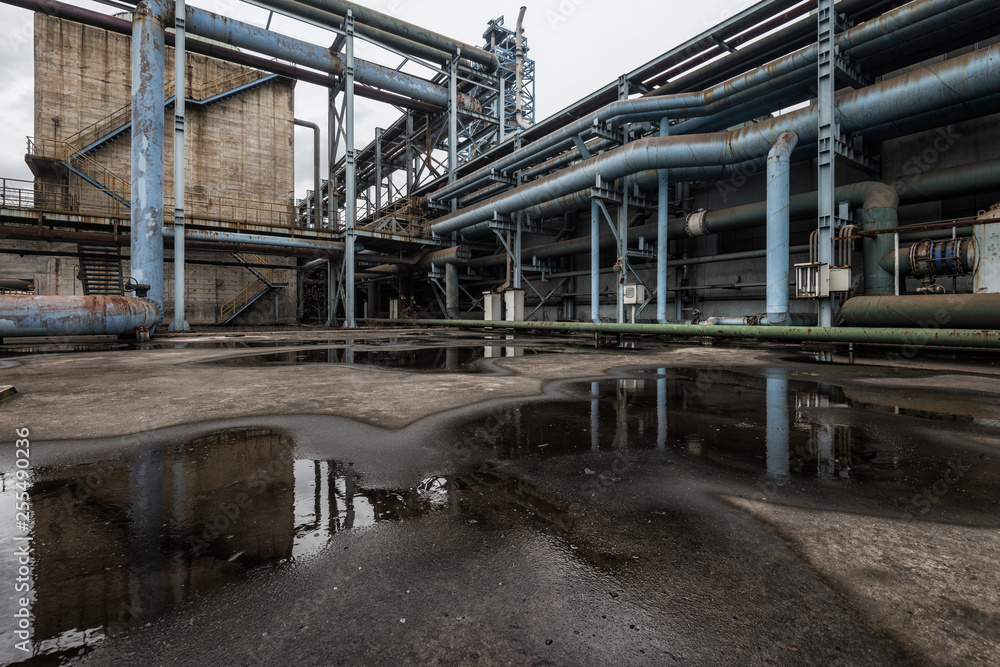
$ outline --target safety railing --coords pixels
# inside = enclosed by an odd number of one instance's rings
[[[421,210],[417,207],[412,199],[399,199],[380,211],[377,218],[369,222],[359,224],[357,228],[371,231],[409,237],[420,237],[424,235],[427,219]],[[373,211],[367,215],[372,215]]]
[[[224,323],[234,316],[266,290],[270,289],[269,285],[260,279],[256,279],[231,299],[220,306],[219,312],[218,323]]]

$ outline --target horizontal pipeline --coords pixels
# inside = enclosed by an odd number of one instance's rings
[[[737,339],[750,339],[764,341],[848,343],[890,345],[1000,348],[1000,330],[902,328],[798,327],[760,327],[656,324],[624,324],[577,322],[520,322],[417,319],[419,320],[372,320],[381,325],[432,327],[489,328],[531,331],[551,331],[620,334],[648,334],[668,336]]]
[[[184,235],[186,240],[210,242],[230,243],[310,250],[327,254],[339,254],[344,252],[344,244],[339,242],[322,241],[300,238],[286,238],[262,235],[220,231],[209,231],[186,229]],[[175,235],[173,228],[164,228],[162,234],[164,238],[173,239]]]
[[[141,328],[148,329],[158,324],[161,316],[155,304],[142,298],[104,295],[70,296],[0,295],[0,337],[94,335],[129,335]]]

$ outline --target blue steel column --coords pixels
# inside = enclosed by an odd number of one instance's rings
[[[345,28],[347,35],[346,45],[345,108],[344,116],[346,152],[345,163],[345,198],[346,216],[345,241],[345,327],[356,328],[355,311],[355,261],[356,187],[354,107],[354,22],[352,14],[349,10],[345,22]]]
[[[599,205],[597,199],[591,199],[591,267],[590,271],[591,285],[591,321],[596,324],[601,322],[599,309],[600,267],[600,214]]]
[[[164,221],[164,113],[165,26],[170,9],[169,0],[145,0],[135,7],[133,23],[132,56],[131,213],[131,275],[137,282],[151,285],[146,298],[157,306],[162,322],[164,291],[164,251],[162,233]]]
[[[169,328],[173,331],[186,331],[190,328],[185,319],[185,221],[184,217],[185,201],[185,147],[184,142],[186,85],[185,0],[175,0],[175,80],[174,167],[174,318]]]
[[[767,160],[766,242],[767,246],[766,287],[766,302],[767,324],[771,326],[783,326],[789,323],[789,263],[790,213],[789,209],[790,187],[790,157],[798,142],[798,135],[790,130],[781,133],[768,155]]]
[[[669,196],[669,171],[661,168],[658,172],[658,211],[657,266],[657,280],[656,284],[657,296],[657,321],[661,324],[667,324],[667,311],[668,251],[668,230],[669,214],[668,210]],[[660,120],[660,136],[669,136],[669,120],[666,116]]]
[[[837,44],[835,40],[836,26],[835,0],[819,0],[817,13],[819,54],[818,59],[818,93],[817,97],[818,113],[818,247],[817,262],[832,265],[832,241],[836,203],[835,162],[837,149],[836,145],[840,132],[835,101]],[[822,299],[818,300],[819,309],[818,326],[829,327],[832,323],[832,298]]]

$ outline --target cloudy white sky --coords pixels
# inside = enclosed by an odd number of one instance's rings
[[[536,118],[542,119],[634,68],[753,4],[753,0],[701,0],[697,2],[634,0],[492,0],[485,2],[462,0],[378,0],[359,3],[478,47],[488,20],[504,15],[508,26],[513,27],[521,4],[528,6],[524,24],[531,56],[536,62]],[[25,137],[32,134],[33,103],[32,12],[0,4],[0,147],[0,177],[31,179],[24,161]],[[357,103],[357,144],[361,147],[373,139],[375,126],[385,127],[399,116],[393,107],[361,99]],[[300,82],[296,88],[296,116],[326,126],[326,90]],[[190,4],[264,26],[269,12],[236,0],[188,0]],[[311,130],[296,129],[296,195],[300,197],[311,184]],[[332,43],[333,34],[276,16],[271,29],[325,45]],[[356,56],[395,67],[400,60],[394,55],[359,41]],[[90,0],[67,0],[71,4],[107,13],[115,10]]]

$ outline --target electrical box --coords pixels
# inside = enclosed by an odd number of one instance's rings
[[[643,285],[639,284],[626,284],[624,287],[624,305],[641,305],[645,300],[645,289]]]
[[[502,320],[502,294],[491,292],[483,292],[484,312],[484,320],[489,321],[497,321]]]
[[[389,300],[389,320],[398,320],[400,315],[400,299],[393,298]]]
[[[828,264],[822,263],[795,264],[796,288],[796,298],[819,298],[828,297],[830,293],[830,268]]]
[[[831,268],[829,272],[829,292],[850,292],[852,285],[852,270],[848,267],[842,267],[840,268]]]

